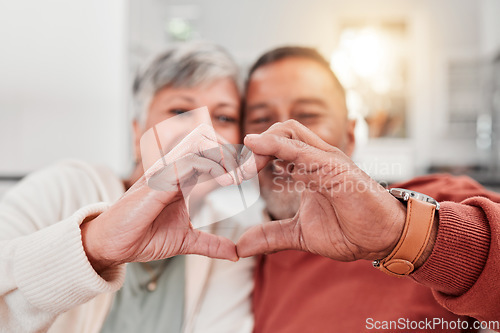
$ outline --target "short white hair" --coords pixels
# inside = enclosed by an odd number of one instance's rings
[[[144,124],[147,117],[147,113],[152,99],[158,91],[167,86],[178,88],[189,88],[210,83],[215,80],[228,77],[234,81],[239,89],[241,86],[239,68],[228,52],[221,47],[215,44],[207,42],[186,42],[177,45],[159,54],[142,70],[136,75],[133,86],[134,111],[135,119]]]

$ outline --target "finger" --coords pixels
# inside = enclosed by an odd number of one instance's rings
[[[178,170],[180,170],[181,179],[187,179],[190,173],[189,168],[192,168],[196,173],[197,180],[202,182],[207,180],[214,179],[222,186],[228,186],[236,183],[236,180],[233,174],[223,167],[222,160],[218,162],[208,158],[195,154],[191,154],[177,163]]]
[[[229,144],[225,144],[221,146],[223,154],[224,160],[224,164],[227,171],[232,173],[237,183],[235,184],[240,184],[243,178],[239,169],[240,161],[240,152],[236,149],[236,145]]]
[[[289,162],[295,162],[302,155],[301,153],[310,146],[303,142],[285,137],[280,135],[272,134],[252,134],[246,136],[244,140],[245,143],[256,155],[276,157]],[[257,159],[265,159],[261,157],[256,157],[257,163],[259,163]]]
[[[227,172],[231,172],[236,183],[240,180],[237,172],[233,172],[238,169],[237,157],[238,155],[235,147],[231,145],[223,138],[214,131],[213,128],[205,124],[201,124],[184,139],[169,153],[165,157],[167,164],[171,161],[176,161],[191,153],[195,153],[201,156],[208,158],[221,165]]]
[[[213,128],[206,124],[201,124],[183,138],[179,143],[168,152],[166,154],[164,158],[167,164],[174,161],[179,159],[188,154],[192,153],[196,153],[202,150],[206,150],[216,148],[218,148],[217,136]]]
[[[241,236],[236,245],[237,251],[239,257],[246,257],[273,252],[293,249],[298,250],[302,250],[300,226],[297,223],[295,218],[269,222],[254,226],[249,229]]]
[[[235,145],[229,143],[226,139],[216,132],[214,132],[213,128],[205,124],[202,125],[198,131],[199,138],[197,139],[201,142],[209,142],[209,147],[216,148],[216,147],[220,148],[222,152],[221,154],[222,158],[227,158],[225,159],[231,158],[236,161],[238,158],[238,153]],[[231,171],[235,168],[230,168],[233,166],[229,166],[230,169],[227,171]],[[197,151],[201,151],[200,149]]]
[[[192,232],[187,236],[185,249],[183,249],[183,254],[195,254],[202,255],[213,258],[230,260],[231,261],[238,261],[239,257],[238,257],[235,244],[230,240],[224,237],[207,233],[197,230],[192,230]]]
[[[239,181],[234,171],[237,167],[237,163],[235,157],[236,152],[233,146],[233,153],[227,147],[221,151],[221,147],[216,141],[215,132],[211,131],[209,126],[203,124],[198,127],[184,139],[165,156],[157,161],[146,173],[146,177],[149,185],[155,189],[163,191],[175,191],[180,183],[188,181],[193,186],[197,179],[191,179],[196,170],[201,174],[207,174],[214,178],[222,186],[226,186],[237,183]],[[213,161],[221,166],[219,167],[208,161],[204,161],[202,158]],[[231,170],[234,170],[229,176],[223,174]],[[193,158],[195,154],[199,155],[201,159]],[[222,156],[224,151],[226,156]]]
[[[165,167],[171,168],[174,163],[181,161],[186,157],[195,154],[199,154],[200,151],[205,151],[207,152],[205,157],[212,159],[215,163],[221,164],[222,158],[218,144],[213,141],[211,141],[196,134],[196,136],[191,136],[191,140],[182,141],[168,153],[164,156],[156,161],[145,173],[146,178],[148,181],[152,176],[164,171]],[[175,172],[171,174],[175,176]]]
[[[209,176],[209,179],[214,179],[222,186],[227,186],[235,183],[233,176],[229,173],[219,164],[208,158],[202,157],[195,154],[189,154],[183,158],[167,165],[150,176],[148,180],[148,185],[154,189],[164,191],[176,191],[185,189],[190,186],[195,185],[201,175]]]
[[[172,192],[161,192],[155,191],[148,185],[144,176],[142,176],[113,206],[117,207],[116,211],[120,212],[123,219],[127,219],[131,216],[137,213],[137,207],[148,207],[145,209],[141,209],[139,217],[145,221],[153,221],[166,206],[177,202],[182,199],[182,193]]]
[[[276,159],[272,156],[267,156],[254,154],[249,150],[247,150],[251,153],[246,153],[246,156],[240,159],[240,165],[238,168],[239,171],[243,180],[247,180],[252,178],[256,176],[270,161]],[[248,149],[247,147],[244,148]]]
[[[236,151],[232,145],[225,145],[223,146],[219,146],[215,148],[204,150],[200,149],[197,154],[203,157],[208,158],[222,166],[226,171],[232,174],[236,185],[241,178],[237,171],[238,167],[237,156],[232,154],[237,154]]]
[[[236,159],[237,159],[238,155],[238,152],[236,148],[236,145],[230,144],[227,140],[217,133],[216,134],[217,140],[219,145],[223,147],[228,150],[228,153]]]
[[[239,155],[239,163],[242,164],[250,158],[251,158],[252,154],[253,154],[251,150],[246,146],[243,145],[243,146]]]
[[[318,166],[318,161],[324,152],[301,141],[296,140],[273,134],[264,134],[258,135],[252,134],[245,137],[245,144],[252,150],[255,155],[255,164],[259,172],[271,160],[278,158],[286,162],[295,163],[299,163],[304,166],[307,167],[314,165]],[[248,175],[250,166],[248,160],[240,167],[244,176]]]
[[[238,169],[244,180],[254,177],[259,171],[257,167],[255,157],[253,153],[247,146],[243,145],[239,155],[238,162],[239,166]]]
[[[224,157],[224,166],[228,172],[232,172],[237,182],[236,184],[240,184],[243,178],[239,169],[241,153],[238,151],[237,147],[238,145],[231,144],[225,139],[217,133],[216,133],[219,145],[221,149],[222,156]]]
[[[206,150],[215,152],[219,152],[218,160],[220,160],[229,157],[237,161],[238,155],[236,148],[221,136],[215,132],[212,133],[205,133],[208,129],[204,126],[203,130],[198,133],[198,137],[196,139],[200,143],[197,150],[200,154]],[[215,133],[215,138],[211,135]]]
[[[328,151],[334,147],[327,143],[323,140],[316,134],[308,128],[299,122],[293,119],[291,119],[284,122],[279,122],[274,124],[267,130],[260,134],[272,134],[282,136],[287,138],[301,141],[311,146],[315,147],[319,149]]]

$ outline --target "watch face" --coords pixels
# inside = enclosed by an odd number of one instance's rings
[[[408,201],[411,198],[422,201],[430,203],[436,206],[436,210],[439,210],[440,205],[439,204],[436,200],[429,196],[422,193],[405,189],[399,188],[393,188],[389,189],[389,191],[393,196],[399,199],[404,201]]]

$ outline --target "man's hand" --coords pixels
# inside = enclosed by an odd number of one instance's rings
[[[400,238],[406,217],[406,208],[380,185],[363,172],[341,150],[326,143],[308,129],[296,121],[290,120],[283,123],[277,123],[260,135],[247,135],[244,143],[254,153],[258,171],[262,169],[267,163],[277,158],[289,164],[283,169],[290,173],[296,188],[298,183],[306,190],[302,191],[300,209],[292,219],[270,222],[255,226],[243,234],[237,244],[238,256],[243,257],[289,249],[303,250],[341,261],[353,261],[359,259],[366,259],[370,260],[383,258],[391,252]],[[243,164],[241,171],[246,178],[252,177]]]
[[[224,151],[223,157],[220,149],[230,149],[226,146],[221,146],[218,154],[213,152],[214,142],[206,142],[211,140],[205,133],[207,128],[200,126],[176,147],[174,154],[160,161],[151,168],[107,211],[90,221],[83,223],[81,227],[83,245],[89,260],[97,272],[109,267],[128,262],[144,262],[162,259],[181,254],[197,254],[234,261],[238,260],[234,243],[223,237],[202,232],[192,227],[181,188],[183,184],[192,185],[200,174],[208,174],[223,186],[237,183],[235,168],[236,151]],[[153,178],[156,186],[167,190],[158,191],[151,188],[147,182]],[[210,149],[210,153],[205,152]]]

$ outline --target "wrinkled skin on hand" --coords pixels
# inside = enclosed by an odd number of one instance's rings
[[[237,244],[238,256],[243,257],[289,249],[306,251],[342,261],[352,261],[360,259],[378,259],[387,256],[395,246],[401,234],[406,216],[406,208],[381,186],[362,171],[341,150],[326,143],[304,126],[292,119],[283,123],[277,123],[261,134],[246,135],[245,144],[254,153],[258,171],[264,168],[266,164],[277,158],[293,166],[286,167],[294,181],[302,183],[304,190],[301,196],[300,208],[293,218],[275,221],[255,226],[242,235]],[[245,179],[253,176],[246,169],[244,164],[241,169]]]

